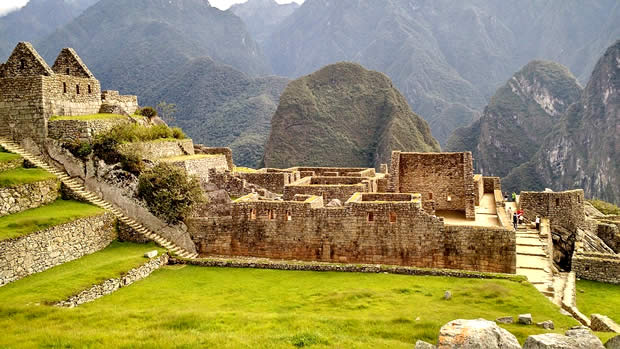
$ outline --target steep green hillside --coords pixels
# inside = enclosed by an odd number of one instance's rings
[[[264,145],[269,133],[271,118],[277,107],[280,95],[289,80],[278,77],[269,77],[253,78],[230,67],[216,63],[207,57],[192,61],[180,69],[171,77],[162,82],[157,88],[144,94],[144,103],[154,105],[163,100],[177,105],[174,124],[181,126],[196,143],[201,143],[211,146],[227,146],[232,148],[236,165],[255,167],[262,158]]]
[[[69,46],[76,50],[105,88],[119,89],[124,93],[142,94],[174,75],[177,70],[192,59],[207,56],[216,61],[225,63],[250,74],[265,74],[271,71],[261,50],[248,33],[241,19],[229,12],[220,11],[202,0],[131,0],[101,0],[76,19],[35,45],[39,51],[49,62],[53,62],[61,48]]]
[[[502,87],[492,97],[481,118],[468,127],[457,129],[448,141],[446,151],[472,151],[475,159],[475,170],[486,175],[504,177],[513,169],[526,162],[538,151],[543,140],[570,105],[578,100],[581,94],[581,88],[572,74],[562,65],[546,61],[532,61],[518,72]]]
[[[524,187],[524,182],[533,180],[542,184],[537,190],[545,186],[557,190],[576,188],[583,188],[587,197],[597,198],[618,204],[620,200],[620,140],[620,66],[620,39],[608,49],[598,62],[586,87],[579,101],[570,106],[563,117],[553,128],[532,160],[511,172],[503,183],[511,190]],[[527,172],[524,168],[532,169]]]
[[[44,37],[50,34],[58,28],[64,25],[76,17],[85,9],[99,0],[30,0],[27,5],[20,9],[0,18],[0,61],[4,62],[18,42],[23,41],[33,41]]]
[[[412,112],[404,97],[393,86],[389,78],[383,74],[368,70],[357,64],[351,63],[339,63],[327,66],[316,72],[291,82],[286,88],[280,99],[280,103],[271,123],[272,127],[270,136],[265,148],[264,165],[270,167],[287,167],[295,165],[352,166],[375,166],[388,162],[392,150],[413,151],[439,151],[439,145],[430,133],[430,129],[425,121]]]
[[[300,6],[294,2],[286,4],[280,4],[273,0],[249,0],[246,2],[232,5],[229,10],[242,19],[246,24],[250,32],[254,38],[259,44],[263,44],[266,40],[283,20],[294,12]]]
[[[309,73],[327,64],[344,60],[358,62],[367,67],[387,74],[407,99],[413,110],[428,121],[435,136],[443,145],[454,129],[467,125],[477,117],[491,95],[518,69],[533,59],[546,59],[566,64],[584,82],[603,50],[620,36],[620,4],[614,0],[598,0],[583,2],[567,2],[562,0],[540,1],[511,1],[475,0],[459,1],[445,0],[427,1],[381,0],[306,0],[303,5],[282,23],[264,46],[276,73],[294,77]]]

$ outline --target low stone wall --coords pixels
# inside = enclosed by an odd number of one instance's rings
[[[620,255],[593,253],[581,253],[577,252],[573,255],[572,262],[572,269],[578,278],[609,283],[616,284],[620,284]]]
[[[119,152],[123,154],[132,154],[137,152],[141,154],[142,158],[153,161],[159,159],[187,155],[194,155],[193,141],[190,139],[186,139],[182,140],[167,140],[147,142],[138,142],[119,145]]]
[[[247,268],[298,271],[333,272],[381,273],[386,273],[402,275],[413,275],[440,276],[466,278],[489,279],[521,279],[525,280],[525,277],[499,273],[484,273],[472,271],[445,269],[436,269],[388,265],[366,264],[341,264],[317,262],[281,261],[248,258],[242,259],[207,258],[191,260],[172,256],[169,260],[169,264],[182,264],[206,267]]]
[[[21,237],[0,241],[0,286],[27,276],[34,273],[41,272],[57,265],[71,261],[104,248],[116,238],[113,214],[106,213],[101,215],[81,219],[53,227]]]
[[[64,142],[69,142],[77,140],[84,142],[89,142],[93,140],[96,135],[107,131],[120,124],[131,122],[127,116],[127,119],[116,118],[112,119],[88,120],[56,120],[48,122],[48,137]]]
[[[500,190],[501,192],[501,185],[500,178],[498,177],[484,177],[482,178],[483,182],[483,193],[489,193],[493,194],[495,190]]]
[[[254,172],[252,173],[236,173],[235,176],[236,176],[258,186],[266,189],[274,193],[283,194],[285,185],[291,184],[295,177],[294,173],[286,172]]]
[[[229,172],[234,170],[234,164],[232,156],[232,149],[225,147],[207,147],[201,144],[194,145],[195,154],[218,155],[225,155],[226,159]]]
[[[185,170],[187,174],[192,176],[196,176],[205,181],[209,181],[209,170],[214,169],[217,171],[227,171],[227,166],[226,157],[223,155],[208,155],[203,158],[174,161],[168,162],[173,165],[181,168]]]
[[[109,104],[118,106],[122,109],[129,114],[134,114],[137,109],[139,108],[138,103],[137,96],[133,95],[120,95],[118,91],[106,90],[102,92],[101,97],[103,102]]]
[[[129,286],[135,282],[147,277],[154,271],[158,269],[162,266],[168,264],[168,257],[167,253],[151,259],[146,263],[136,268],[132,269],[122,276],[117,278],[109,279],[103,282],[81,292],[63,301],[57,303],[56,306],[73,308],[82,304],[93,301],[106,295],[110,294],[123,287]]]
[[[0,172],[1,172],[21,167],[23,163],[23,159],[21,158],[16,158],[18,159],[2,162],[0,162]]]
[[[60,185],[58,180],[54,178],[48,180],[26,184],[22,184],[10,187],[0,187],[0,217],[7,215],[17,213],[29,209],[36,208],[54,201],[58,198]]]

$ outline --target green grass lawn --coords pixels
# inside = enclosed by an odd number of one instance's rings
[[[33,183],[36,182],[51,179],[56,177],[54,175],[42,169],[38,168],[16,168],[1,172],[0,173],[0,187],[9,187],[21,184]]]
[[[578,280],[576,286],[576,294],[577,306],[580,311],[588,317],[594,313],[605,315],[613,319],[616,323],[620,323],[620,285],[616,285],[592,281],[586,280]]]
[[[5,152],[0,152],[0,162],[7,162],[17,160],[21,158],[19,155],[11,153]]]
[[[412,348],[417,338],[436,343],[439,328],[448,321],[460,318],[479,318],[494,319],[500,316],[532,313],[535,321],[553,319],[558,333],[578,323],[571,318],[560,314],[557,308],[528,284],[505,280],[459,279],[444,277],[325,272],[304,272],[249,269],[207,268],[191,266],[168,266],[156,271],[148,278],[100,299],[73,309],[61,309],[35,304],[69,294],[65,287],[76,289],[72,274],[73,266],[67,265],[30,277],[0,289],[0,326],[3,330],[0,347],[79,347],[102,348],[116,347],[137,348],[169,347],[182,348],[204,347],[213,348],[294,348],[303,346],[353,348]],[[517,335],[522,343],[528,335],[544,331],[536,326],[506,325],[506,329]],[[445,291],[451,289],[454,297],[449,301],[441,299]],[[84,275],[92,274],[84,269]]]
[[[63,200],[58,200],[50,204],[2,217],[0,217],[0,240],[12,238],[24,235],[81,218],[102,214],[104,210],[93,205],[75,201]]]
[[[94,120],[117,119],[127,119],[127,117],[122,115],[116,114],[110,114],[102,113],[100,114],[96,114],[76,116],[52,116],[49,121],[68,120],[76,120],[83,121]]]

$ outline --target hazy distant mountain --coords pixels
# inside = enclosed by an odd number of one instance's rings
[[[489,98],[503,82],[522,66],[534,59],[554,60],[566,65],[584,82],[596,60],[607,46],[620,36],[620,4],[615,0],[596,0],[584,2],[567,2],[563,0],[537,1],[453,0],[306,0],[303,5],[284,21],[264,45],[276,73],[292,77],[309,73],[327,64],[343,60],[356,61],[371,69],[386,73],[403,93],[413,109],[428,121],[436,138],[444,143],[454,128],[466,125],[475,119]]]
[[[546,61],[533,61],[526,65],[495,93],[480,119],[467,127],[457,129],[447,142],[446,151],[472,151],[475,160],[475,171],[484,175],[505,177],[512,169],[530,160],[539,149],[544,139],[555,125],[561,120],[568,107],[580,98],[582,90],[574,76],[562,65]]]
[[[270,77],[253,78],[230,67],[216,63],[207,57],[191,61],[162,83],[154,90],[143,94],[143,102],[154,105],[161,101],[178,104],[175,124],[181,126],[196,142],[216,146],[232,147],[235,163],[239,165],[255,167],[262,158],[264,146],[269,134],[271,118],[277,107],[280,95],[288,82],[288,78]]]
[[[283,20],[294,12],[300,5],[294,2],[286,4],[279,4],[274,0],[248,0],[247,2],[233,5],[229,10],[241,18],[246,24],[250,32],[259,44],[263,44],[266,40]]]
[[[30,0],[27,5],[20,9],[0,18],[0,61],[4,62],[8,57],[19,41],[33,41],[37,39],[45,37],[77,16],[85,9],[99,0]]]
[[[605,52],[596,65],[590,79],[579,100],[568,108],[564,116],[553,128],[532,160],[513,170],[503,182],[509,190],[532,186],[536,189],[547,187],[557,190],[576,188],[583,188],[587,197],[593,197],[620,204],[620,39]]]
[[[47,60],[52,61],[61,48],[69,46],[75,48],[94,74],[100,79],[104,88],[119,89],[123,92],[141,94],[155,87],[192,59],[207,56],[218,62],[230,65],[237,69],[253,75],[266,74],[271,71],[261,50],[249,34],[240,18],[229,12],[222,11],[210,6],[206,0],[101,0],[78,17],[45,39],[38,42],[36,46]]]
[[[358,64],[350,63],[336,63],[290,83],[282,94],[278,108],[271,122],[271,132],[265,148],[264,165],[268,167],[287,167],[295,165],[340,166],[354,166],[377,167],[382,163],[388,163],[392,150],[413,151],[439,151],[439,143],[432,137],[427,122],[412,112],[406,101],[387,76],[378,72],[367,70]]]

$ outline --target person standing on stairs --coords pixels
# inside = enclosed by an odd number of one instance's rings
[[[518,218],[516,211],[513,215],[513,225],[515,230],[517,230]]]
[[[536,229],[539,233],[540,231],[540,217],[537,215],[535,219]]]

